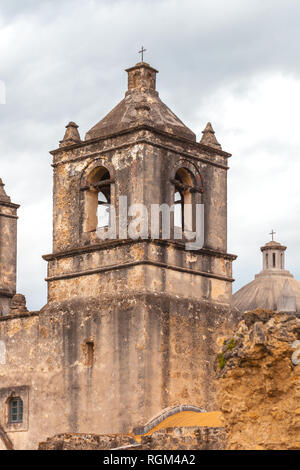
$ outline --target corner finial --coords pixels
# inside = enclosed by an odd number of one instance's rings
[[[10,315],[17,315],[24,314],[28,313],[28,310],[26,306],[26,299],[24,295],[20,294],[15,294],[12,298],[10,304]]]
[[[66,128],[65,134],[63,140],[60,141],[60,147],[67,146],[81,142],[80,135],[78,131],[78,127],[79,127],[75,122],[71,121],[65,126]]]
[[[5,191],[4,186],[5,186],[1,178],[0,179],[0,201],[6,202],[10,202],[10,197],[8,196],[7,195]]]
[[[208,122],[205,128],[202,132],[203,135],[200,141],[200,143],[208,146],[216,148],[221,150],[222,148],[215,136],[215,131],[214,131],[210,122]]]

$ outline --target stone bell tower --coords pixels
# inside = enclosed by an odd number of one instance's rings
[[[12,203],[10,197],[6,194],[2,180],[0,178],[0,315],[6,315],[9,311],[9,302],[16,292],[16,275],[17,253],[17,210],[20,206]]]
[[[48,273],[49,301],[116,293],[120,289],[130,291],[174,294],[229,306],[231,299],[231,263],[234,257],[227,254],[227,160],[230,155],[222,150],[216,139],[210,122],[205,128],[201,142],[197,144],[195,134],[182,123],[160,99],[156,87],[156,70],[143,61],[128,69],[128,90],[123,100],[102,120],[87,132],[85,140],[80,139],[77,125],[73,122],[69,123],[59,149],[52,151],[54,172],[54,207],[53,254],[45,257],[49,264]],[[204,204],[204,248],[187,253],[184,242],[173,240],[150,240],[150,231],[136,240],[129,239],[128,234],[121,232],[117,223],[116,240],[101,241],[97,230],[99,211],[98,193],[115,208],[118,223],[120,198],[126,195],[128,209],[131,204],[144,204],[151,211],[150,204],[174,204],[176,192],[186,204]],[[191,290],[187,290],[187,284],[194,286]],[[138,276],[140,284],[135,284]]]
[[[65,396],[70,396],[65,408],[69,430],[75,432],[127,432],[134,426],[142,424],[166,407],[183,403],[214,409],[213,361],[217,336],[226,329],[225,324],[230,318],[233,255],[227,254],[227,161],[230,155],[221,149],[210,123],[205,128],[201,142],[161,100],[156,89],[157,70],[142,61],[128,69],[128,89],[123,100],[81,139],[76,123],[70,122],[58,149],[52,151],[54,175],[53,214],[53,253],[43,257],[48,263],[48,304],[43,310],[44,318],[55,318],[62,331],[55,331],[56,353],[63,363]],[[174,206],[174,224],[180,232],[193,229],[193,211],[197,204],[204,204],[204,246],[187,250],[184,238],[175,238],[175,227],[169,238],[153,237],[146,228],[135,237],[128,236],[128,225],[119,223],[125,207],[130,220],[130,208],[134,204],[144,205],[150,214],[151,204]],[[98,235],[111,229],[113,209],[116,215],[116,238],[103,239]],[[183,204],[189,204],[191,214],[186,216]]]

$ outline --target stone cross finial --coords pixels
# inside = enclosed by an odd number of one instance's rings
[[[147,50],[143,48],[145,47],[142,46],[141,50],[139,52],[141,55],[141,62],[143,62],[143,53]]]
[[[272,237],[272,241],[274,241],[274,236],[276,233],[272,228],[272,232],[271,230],[270,234]]]

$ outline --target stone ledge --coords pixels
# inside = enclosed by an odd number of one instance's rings
[[[187,143],[193,147],[197,149],[203,150],[211,153],[221,155],[227,158],[231,157],[231,154],[222,150],[211,147],[183,137],[176,136],[172,134],[157,129],[151,126],[147,125],[139,125],[126,129],[118,131],[120,132],[113,133],[100,137],[79,142],[79,143],[64,147],[55,149],[49,152],[52,156],[62,152],[75,149],[80,148],[96,143],[109,139],[141,130],[147,130],[162,136],[169,137],[174,141],[176,140],[184,143],[185,144]],[[213,162],[208,161],[209,163]]]
[[[39,315],[40,311],[31,311],[33,312],[21,313],[23,314],[8,315],[0,316],[0,322],[14,319],[19,318],[26,318],[30,317],[37,316]]]
[[[44,279],[48,282],[55,281],[65,279],[76,278],[82,276],[86,276],[109,271],[118,270],[126,268],[131,268],[137,266],[153,266],[176,271],[183,272],[195,275],[216,279],[230,282],[234,282],[233,278],[216,274],[211,272],[201,271],[196,270],[177,266],[151,260],[142,260],[138,261],[108,266],[101,267],[94,269],[78,272],[69,273],[48,277]]]
[[[151,244],[158,245],[171,246],[177,249],[186,251],[185,248],[185,243],[183,242],[168,240],[163,240],[159,239],[155,240],[151,239],[147,240],[134,240],[129,239],[125,240],[116,240],[104,241],[103,243],[99,244],[81,247],[76,248],[55,253],[43,255],[43,260],[50,261],[66,257],[72,257],[77,254],[87,253],[95,251],[108,249],[117,246],[122,246],[127,245],[153,243]],[[218,257],[233,261],[237,258],[237,255],[227,253],[207,248],[203,248],[199,250],[188,250],[189,253],[196,253],[200,255],[205,255]]]
[[[47,441],[39,444],[38,450],[104,450],[115,449],[119,447],[128,447],[136,445],[136,441],[132,436],[123,434],[114,434],[100,435],[77,433],[65,433],[63,434],[59,434],[47,439]]]

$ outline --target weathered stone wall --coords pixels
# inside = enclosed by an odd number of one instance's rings
[[[277,449],[300,449],[300,364],[298,364],[300,356],[300,343],[294,343],[300,340],[300,317],[290,314],[275,314],[269,311],[258,310],[253,312],[247,312],[233,335],[223,346],[223,351],[218,358],[219,379],[218,384],[218,399],[220,408],[224,415],[224,420],[228,436],[228,449],[262,449],[266,450]]]
[[[78,297],[88,297],[98,295],[111,295],[115,292],[122,292],[125,288],[127,293],[151,293],[175,295],[196,300],[204,300],[224,305],[231,296],[231,283],[223,279],[230,279],[226,276],[231,274],[231,261],[209,254],[200,254],[179,249],[170,244],[148,243],[140,241],[135,243],[121,244],[117,246],[107,243],[96,251],[80,254],[75,254],[63,258],[57,259],[50,263],[48,280],[49,284],[48,298],[49,302],[66,300]],[[207,274],[208,270],[214,270],[215,274]],[[61,274],[57,275],[59,269]]]
[[[10,300],[16,292],[16,273],[17,251],[17,210],[19,206],[10,202],[10,198],[5,194],[2,182],[0,178],[0,314],[7,314],[9,310],[9,304]]]
[[[95,433],[129,433],[134,426],[142,425],[155,415],[167,407],[187,403],[212,411],[216,410],[213,360],[215,356],[217,337],[233,328],[235,316],[226,310],[208,304],[164,296],[129,296],[116,294],[114,298],[84,299],[49,304],[39,313],[0,319],[0,338],[6,345],[6,364],[0,364],[1,390],[5,389],[5,395],[0,405],[0,423],[8,433],[16,448],[36,448],[38,442],[53,434],[66,432]],[[17,387],[28,387],[28,406],[24,406],[24,428],[15,430],[7,425],[7,395],[10,391],[18,395]],[[93,343],[91,359],[87,343]]]
[[[146,450],[222,450],[226,448],[226,434],[224,428],[194,427],[186,427],[182,428],[168,428],[164,430],[157,431],[148,436],[143,436],[141,442],[141,449]]]
[[[54,217],[53,254],[44,257],[49,263],[48,269],[49,301],[73,298],[75,291],[87,297],[99,289],[108,293],[109,288],[115,290],[121,287],[123,275],[124,281],[123,288],[140,292],[178,293],[178,284],[184,286],[185,296],[229,305],[231,301],[232,261],[235,257],[227,254],[227,154],[221,151],[211,150],[195,142],[175,138],[165,133],[137,127],[128,133],[122,133],[67,147],[63,147],[53,152],[54,180]],[[185,167],[195,175],[199,189],[195,193],[195,202],[204,203],[205,231],[204,250],[186,251],[184,242],[171,240],[167,243],[134,243],[131,239],[121,243],[100,242],[95,230],[85,231],[85,195],[89,174],[98,166],[103,166],[109,170],[111,181],[111,204],[115,206],[118,220],[119,196],[128,196],[128,206],[134,203],[143,203],[148,209],[150,227],[150,204],[174,204],[174,185],[172,181],[178,168]],[[155,290],[147,284],[149,277],[157,282]],[[147,265],[147,269],[135,268],[134,263]],[[118,266],[125,272],[120,275],[114,271]],[[130,281],[138,279],[137,286]],[[150,269],[149,264],[159,269]],[[164,283],[165,276],[169,280]],[[180,282],[175,281],[180,276]],[[199,192],[202,187],[204,192]]]
[[[226,444],[226,436],[224,428],[194,427],[184,428],[168,428],[154,433],[148,436],[142,436],[139,445],[132,436],[126,435],[111,435],[67,434],[56,435],[39,444],[39,450],[110,450],[122,447],[127,448],[128,451],[133,450],[220,450],[225,448]]]
[[[86,434],[65,433],[63,434],[59,434],[47,439],[45,442],[41,442],[38,447],[38,450],[106,450],[126,446],[135,448],[137,443],[133,437],[129,435],[119,434],[104,435]]]
[[[102,165],[107,167],[114,182],[116,200],[121,195],[127,195],[129,204],[138,202],[143,203],[148,207],[153,203],[162,203],[173,204],[173,187],[170,179],[174,178],[177,167],[185,167],[195,174],[199,175],[198,179],[204,190],[202,197],[206,210],[207,237],[205,245],[212,249],[226,252],[227,244],[227,162],[228,154],[207,148],[195,142],[173,138],[169,135],[153,129],[149,130],[136,127],[130,132],[90,141],[53,151],[54,179],[54,252],[65,250],[69,247],[73,247],[79,241],[81,233],[80,212],[83,196],[80,190],[86,182],[86,178],[92,169]]]

